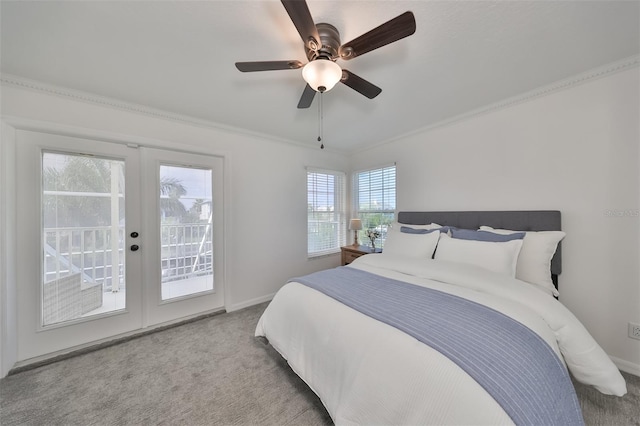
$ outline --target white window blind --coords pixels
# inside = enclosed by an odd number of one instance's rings
[[[315,169],[307,169],[307,192],[308,214],[308,256],[313,257],[338,252],[346,240],[346,208],[345,195],[346,179],[344,173],[334,171]]]
[[[354,176],[354,184],[355,210],[356,216],[362,220],[364,230],[360,231],[359,240],[366,244],[369,242],[365,234],[368,229],[375,229],[380,233],[380,237],[376,241],[376,247],[383,247],[388,225],[393,221],[396,207],[396,164],[385,167],[357,172]]]

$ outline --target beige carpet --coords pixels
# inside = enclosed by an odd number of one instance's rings
[[[299,425],[331,425],[331,420],[319,400],[289,368],[278,354],[261,340],[253,337],[254,326],[266,305],[262,304],[236,312],[215,316],[130,340],[126,342],[10,376],[0,381],[0,424],[7,425]],[[577,389],[587,424],[612,425],[640,425],[640,378],[626,374],[630,392],[623,398],[607,397],[590,388],[578,385]]]

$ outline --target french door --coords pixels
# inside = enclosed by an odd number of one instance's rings
[[[17,242],[18,357],[20,361],[56,352],[156,325],[224,308],[223,241],[223,159],[219,157],[157,149],[44,133],[19,130],[17,134]]]

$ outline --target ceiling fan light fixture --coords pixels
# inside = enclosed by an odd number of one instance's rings
[[[316,59],[305,65],[302,70],[303,79],[316,91],[322,92],[331,90],[342,78],[342,70],[340,66],[334,62],[328,59]]]

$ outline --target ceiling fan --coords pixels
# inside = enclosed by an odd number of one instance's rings
[[[327,23],[315,24],[305,0],[281,0],[302,39],[308,61],[306,65],[297,60],[235,62],[238,71],[247,72],[295,69],[303,68],[303,78],[307,83],[297,107],[302,108],[310,107],[316,92],[324,92],[330,90],[338,81],[371,99],[375,98],[383,90],[373,84],[351,72],[342,68],[336,63],[337,59],[349,60],[413,34],[417,28],[413,12],[407,11],[349,42],[341,44],[339,31],[332,25]]]

